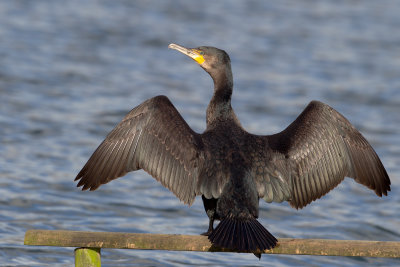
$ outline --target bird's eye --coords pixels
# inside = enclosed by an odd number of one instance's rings
[[[203,56],[205,54],[204,51],[200,51],[200,53],[199,54]]]

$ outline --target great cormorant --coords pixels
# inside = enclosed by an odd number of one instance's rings
[[[242,127],[231,106],[231,100],[233,81],[229,56],[225,51],[212,47],[203,46],[191,49],[170,43],[169,48],[175,49],[192,58],[211,76],[214,82],[214,93],[207,109],[207,128],[201,135],[192,130],[166,96],[157,96],[148,100],[131,110],[98,147],[74,180],[79,180],[78,187],[83,186],[82,190],[95,190],[101,185],[135,170],[142,169],[150,174],[186,204],[191,205],[197,195],[201,195],[209,221],[209,229],[205,234],[214,245],[239,251],[254,252],[257,256],[262,250],[274,248],[278,240],[264,228],[257,220],[259,213],[259,199],[263,198],[267,202],[277,202],[288,201],[292,207],[298,209],[323,196],[340,183],[345,177],[349,177],[375,191],[378,196],[386,195],[390,188],[390,181],[386,171],[378,156],[367,141],[346,118],[326,104],[313,100],[291,125],[280,133],[262,136],[249,133]],[[221,220],[217,227],[213,228],[214,220]]]

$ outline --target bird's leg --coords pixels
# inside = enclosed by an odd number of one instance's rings
[[[207,231],[207,232],[202,233],[201,235],[208,236],[212,233],[214,229],[213,230],[214,217],[213,215],[209,217],[209,227]]]
[[[209,236],[213,231],[213,224],[215,219],[219,220],[219,217],[216,211],[217,203],[218,200],[213,198],[209,199],[208,199],[202,195],[203,204],[208,217],[209,217],[209,227],[207,231],[207,232],[202,233],[201,235]]]

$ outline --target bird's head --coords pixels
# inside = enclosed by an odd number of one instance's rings
[[[220,49],[213,47],[206,46],[202,46],[195,48],[188,48],[175,44],[170,44],[168,47],[176,50],[188,56],[194,60],[205,70],[214,78],[218,74],[227,70],[231,71],[230,60],[229,55],[224,51]]]

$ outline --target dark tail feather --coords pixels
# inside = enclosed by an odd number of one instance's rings
[[[263,251],[275,247],[278,240],[262,226],[255,218],[244,219],[238,219],[230,216],[223,219],[208,237],[213,244],[220,247],[234,250],[242,252],[255,252],[259,250]]]

